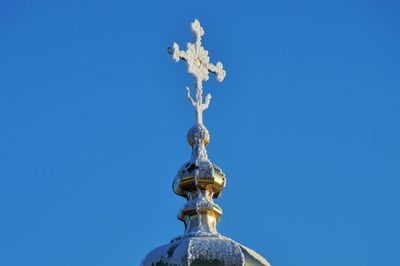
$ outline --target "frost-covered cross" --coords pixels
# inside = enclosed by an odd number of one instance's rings
[[[189,100],[196,110],[197,123],[202,124],[203,120],[202,112],[209,107],[211,96],[210,92],[206,97],[203,103],[203,93],[202,82],[209,80],[209,72],[216,74],[218,82],[222,82],[225,77],[226,73],[221,62],[218,62],[214,65],[210,63],[210,59],[208,55],[208,51],[204,49],[201,43],[201,38],[204,34],[204,30],[197,19],[191,23],[191,29],[195,36],[195,43],[187,43],[187,50],[185,51],[180,50],[178,44],[174,42],[170,52],[176,63],[181,59],[186,60],[188,67],[188,72],[194,76],[196,81],[196,100],[193,99],[191,95],[190,88],[186,86]]]

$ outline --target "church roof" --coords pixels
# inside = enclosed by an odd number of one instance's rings
[[[247,266],[270,266],[270,264],[261,256],[252,250],[228,238],[221,236],[216,236],[212,237],[191,237],[175,240],[168,244],[157,248],[150,252],[145,258],[141,266],[148,266],[197,265],[213,265],[236,266],[240,265]]]

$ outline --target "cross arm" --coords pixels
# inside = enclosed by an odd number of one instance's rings
[[[208,66],[208,70],[213,73],[217,75],[217,80],[220,82],[222,82],[224,79],[226,75],[226,71],[223,68],[223,64],[221,62],[217,62],[216,65],[210,64]]]
[[[185,60],[186,62],[187,58],[187,55],[185,51],[181,51],[178,44],[175,41],[172,46],[173,47],[169,49],[169,53],[173,55],[172,56],[175,62],[177,62],[181,59]]]

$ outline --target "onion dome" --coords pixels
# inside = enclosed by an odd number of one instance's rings
[[[148,254],[142,262],[142,266],[170,266],[177,265],[194,266],[207,265],[242,266],[270,265],[265,259],[252,250],[218,233],[216,226],[222,213],[221,208],[212,201],[219,197],[226,184],[226,177],[219,167],[214,164],[208,159],[205,146],[209,141],[209,132],[203,124],[197,124],[189,130],[188,137],[188,141],[192,148],[192,158],[180,168],[173,182],[173,188],[175,193],[187,199],[187,203],[182,207],[177,218],[184,222],[185,226],[185,231],[183,235],[174,239],[168,244],[155,249]]]

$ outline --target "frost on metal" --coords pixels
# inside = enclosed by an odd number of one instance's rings
[[[202,123],[203,119],[202,114],[204,110],[208,108],[211,98],[211,94],[208,94],[203,103],[203,93],[202,82],[209,80],[209,72],[216,74],[219,82],[223,81],[226,75],[222,62],[218,62],[214,65],[210,63],[208,52],[201,44],[201,39],[204,34],[204,30],[197,19],[191,24],[191,29],[195,37],[195,43],[187,43],[187,51],[180,50],[179,45],[174,42],[172,46],[171,52],[173,59],[177,62],[181,59],[186,60],[188,67],[188,72],[194,76],[196,81],[196,100],[193,99],[191,95],[190,89],[187,85],[187,90],[188,98],[196,110],[196,115],[197,123]]]
[[[206,146],[210,141],[210,133],[203,123],[203,111],[208,108],[211,98],[210,93],[203,100],[203,91],[202,82],[208,80],[210,72],[216,75],[218,81],[222,83],[226,74],[222,64],[218,62],[214,65],[210,63],[208,52],[202,45],[200,41],[205,32],[197,19],[190,25],[195,37],[195,43],[187,43],[187,51],[180,51],[178,44],[173,43],[170,53],[175,61],[186,60],[188,67],[188,72],[195,77],[196,91],[196,98],[192,98],[189,87],[187,88],[188,97],[196,112],[196,121],[187,134],[187,140],[193,149],[190,159],[178,171],[173,183],[173,190],[178,195],[184,197],[187,201],[178,214],[178,219],[184,223],[185,227],[184,233],[174,239],[168,244],[155,249],[148,254],[142,262],[142,266],[186,266],[213,265],[236,266],[269,266],[268,262],[254,251],[218,233],[216,226],[222,214],[222,209],[213,200],[219,198],[226,185],[226,176],[219,167],[210,161],[207,154]]]
[[[271,266],[268,262],[254,251],[226,237],[221,236],[219,237],[195,237],[182,239],[173,241],[169,244],[158,248],[149,253],[142,263],[142,266],[159,266],[163,265],[167,266],[189,266],[201,262],[201,265],[207,265],[207,263],[217,263],[214,265],[235,266],[248,266],[252,265]]]

